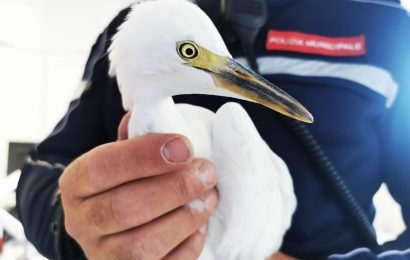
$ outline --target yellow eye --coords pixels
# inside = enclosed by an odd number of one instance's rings
[[[189,41],[187,42],[182,42],[178,44],[178,52],[180,56],[184,59],[193,59],[197,57],[199,53],[198,49],[195,43]]]

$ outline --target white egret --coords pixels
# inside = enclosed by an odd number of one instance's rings
[[[152,132],[161,133],[178,133],[187,136],[193,144],[196,157],[206,158],[213,162],[219,174],[219,178],[217,186],[220,198],[215,214],[211,217],[205,247],[199,259],[215,259],[219,260],[240,259],[252,260],[265,259],[278,250],[285,232],[289,227],[296,204],[291,178],[284,162],[274,154],[260,136],[248,115],[242,107],[235,103],[224,104],[215,114],[203,108],[187,105],[175,105],[171,96],[185,94],[201,94],[227,96],[253,101],[297,119],[308,122],[312,121],[312,117],[306,109],[283,91],[233,60],[216,28],[206,14],[192,2],[187,0],[145,0],[134,4],[126,20],[119,28],[110,47],[110,74],[117,77],[125,109],[133,112],[129,124],[129,136],[134,137]],[[200,210],[203,205],[200,201],[196,201],[187,206]]]

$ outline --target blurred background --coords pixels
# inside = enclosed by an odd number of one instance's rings
[[[133,1],[129,0],[69,0],[0,0],[0,84],[3,92],[0,96],[0,116],[1,120],[0,135],[0,177],[5,175],[7,168],[9,142],[37,142],[45,137],[66,111],[69,101],[75,97],[89,51],[97,36],[122,7],[126,6]]]
[[[0,98],[0,183],[12,172],[17,168],[26,151],[31,145],[45,138],[65,112],[69,102],[81,92],[80,80],[89,51],[97,36],[117,13],[122,8],[135,1],[128,0],[0,0],[0,88],[2,92]],[[391,199],[384,188],[382,192],[377,195],[375,201],[380,210],[375,222],[382,241],[394,238],[404,227],[399,215],[400,209]],[[15,177],[0,185],[0,208],[9,209],[13,207],[15,199],[12,191],[18,177],[18,172],[15,172]],[[11,243],[0,255],[0,259],[12,259],[25,258],[21,243]],[[36,254],[29,250],[27,258],[34,259]],[[402,4],[410,9],[410,0],[404,0]],[[2,232],[1,223],[2,217],[0,215],[0,239]]]

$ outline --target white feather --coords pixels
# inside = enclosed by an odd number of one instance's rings
[[[221,107],[216,113],[213,126],[213,140],[212,160],[221,174],[218,183],[220,199],[217,211],[210,221],[209,240],[214,251],[217,259],[262,259],[266,258],[278,250],[282,242],[282,236],[289,226],[291,218],[296,206],[296,200],[293,193],[293,185],[286,165],[278,156],[274,154],[260,136],[254,125],[245,110],[238,103],[228,103]]]

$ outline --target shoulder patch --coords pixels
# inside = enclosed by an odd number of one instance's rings
[[[361,56],[366,54],[365,36],[363,35],[348,37],[330,37],[291,31],[284,31],[270,30],[267,36],[266,49],[270,51],[286,51],[320,55],[329,56]]]

